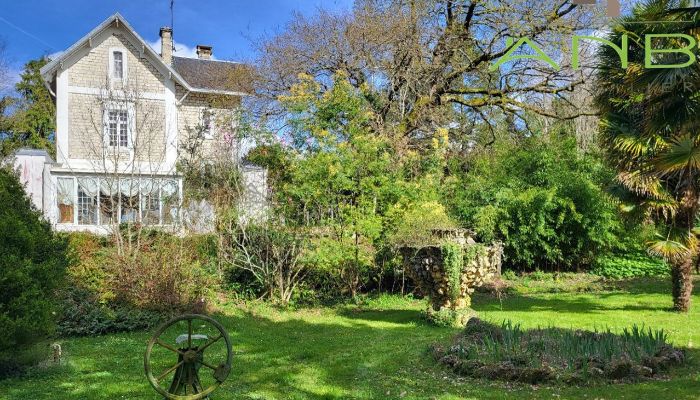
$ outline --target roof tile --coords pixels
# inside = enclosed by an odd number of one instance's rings
[[[233,62],[180,57],[173,57],[173,61],[172,66],[189,85],[196,89],[214,90],[236,92],[248,93],[252,92],[251,83],[251,73],[250,69],[247,65]]]

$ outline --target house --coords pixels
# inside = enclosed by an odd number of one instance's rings
[[[121,223],[133,222],[164,227],[179,227],[185,216],[182,209],[183,179],[177,165],[187,157],[196,157],[204,162],[219,159],[240,160],[240,144],[236,137],[237,112],[242,98],[250,91],[247,70],[243,64],[213,60],[211,46],[197,46],[198,59],[173,56],[173,31],[168,26],[160,29],[161,44],[160,54],[151,48],[118,12],[111,16],[41,69],[41,74],[56,103],[56,149],[55,160],[43,151],[23,150],[16,153],[15,164],[35,205],[57,229],[62,231],[85,230],[102,233]],[[265,191],[265,171],[246,164],[241,168],[248,193],[243,198],[262,201]]]

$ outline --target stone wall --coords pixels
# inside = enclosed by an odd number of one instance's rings
[[[451,295],[451,279],[443,263],[443,249],[441,245],[426,246],[419,248],[403,248],[404,263],[408,273],[420,288],[424,295],[429,296],[433,311],[439,311],[443,309],[465,309],[471,305],[470,297],[476,287],[481,286],[500,274],[502,253],[502,246],[499,242],[489,246],[480,245],[470,240],[461,246],[463,257],[463,263],[459,285],[459,296]]]
[[[117,154],[103,154],[104,147],[104,101],[111,101],[120,106],[131,104],[135,116],[132,122],[133,158],[137,161],[160,163],[164,161],[166,144],[165,119],[165,79],[149,61],[120,32],[114,31],[100,42],[85,55],[68,67],[66,72],[69,78],[69,93],[66,93],[68,104],[68,158],[94,160],[99,163],[104,159],[115,161],[130,161],[130,151],[124,148]],[[109,75],[110,63],[110,54],[112,50],[122,50],[125,58],[124,69],[125,77],[124,81],[112,79]]]
[[[240,105],[240,98],[228,97],[209,94],[197,93],[187,93],[180,85],[176,85],[176,99],[184,99],[178,107],[178,141],[183,147],[194,139],[193,135],[198,135],[197,129],[202,123],[202,113],[206,109],[212,112],[212,120],[213,128],[210,134],[204,137],[201,143],[201,157],[209,161],[220,157],[237,159],[239,147],[236,138],[236,111]]]
[[[89,94],[70,93],[69,102],[69,125],[71,130],[68,142],[69,158],[95,160],[101,165],[101,161],[106,160],[129,162],[133,151],[133,160],[157,163],[164,162],[166,144],[165,129],[165,101],[141,98],[136,100],[133,104],[134,120],[132,124],[132,136],[133,148],[130,150],[126,148],[120,149],[120,154],[116,154],[116,150],[109,149],[113,152],[105,154],[104,117],[103,106],[99,97]]]
[[[111,83],[117,83],[121,86],[121,82],[112,82],[109,76],[109,70],[110,50],[125,49],[125,64],[126,78],[125,87],[144,93],[163,93],[165,86],[165,79],[147,59],[141,56],[141,51],[133,46],[130,41],[126,39],[122,33],[115,31],[110,36],[90,50],[88,54],[76,61],[68,70],[70,86],[99,89],[110,88]],[[111,86],[115,90],[123,87]]]

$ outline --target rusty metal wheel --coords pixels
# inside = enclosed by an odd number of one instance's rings
[[[160,325],[148,343],[144,358],[144,368],[148,380],[155,390],[167,399],[178,400],[193,400],[204,399],[225,381],[231,370],[233,354],[230,338],[223,326],[217,321],[207,316],[194,314],[186,314],[172,319]],[[168,362],[166,367],[161,366],[154,374],[154,353],[156,349],[160,349],[177,357],[177,362]],[[212,345],[222,343],[226,346],[215,355],[205,356],[205,350],[212,349]],[[175,337],[172,332],[182,327],[186,327],[186,332]],[[171,373],[173,377],[167,389],[163,384]]]

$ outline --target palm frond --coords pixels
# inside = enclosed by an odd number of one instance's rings
[[[661,257],[671,262],[687,258],[693,255],[697,249],[698,244],[698,240],[695,234],[687,230],[678,228],[670,227],[667,232],[663,235],[657,233],[656,238],[647,242],[648,252],[653,255]]]
[[[673,197],[667,192],[663,186],[661,181],[658,176],[637,170],[638,171],[623,171],[619,172],[616,178],[618,182],[630,191],[644,198],[672,201]]]
[[[684,170],[688,172],[700,172],[700,147],[698,141],[690,135],[685,135],[673,139],[667,149],[659,154],[653,163],[661,176]]]

